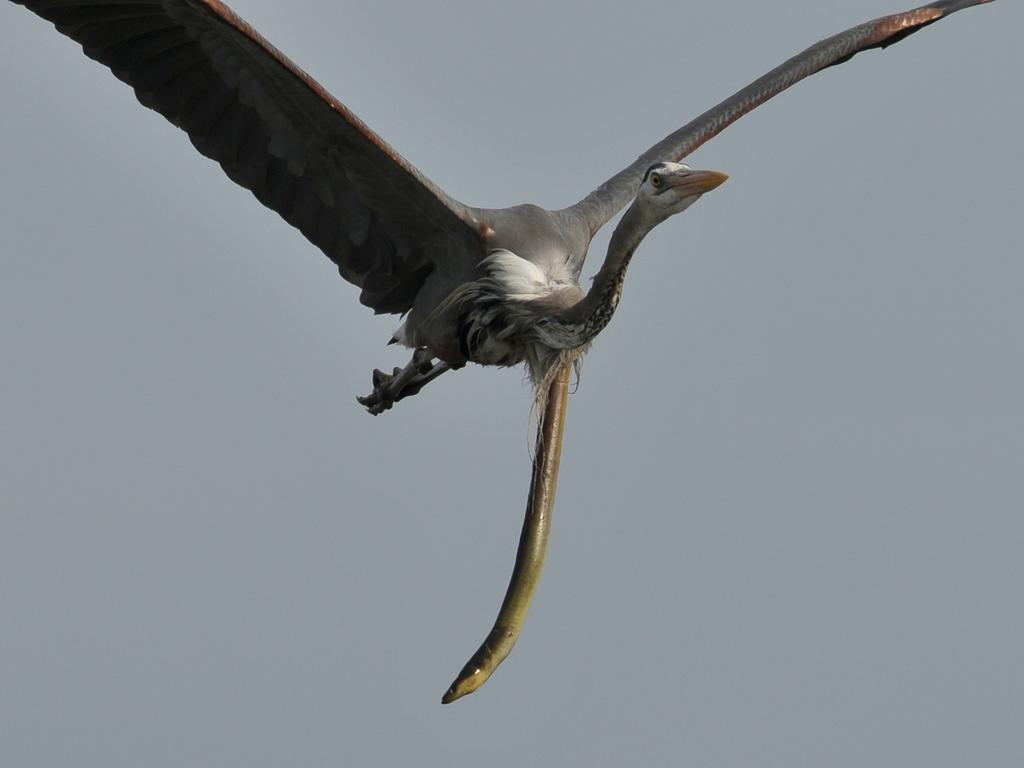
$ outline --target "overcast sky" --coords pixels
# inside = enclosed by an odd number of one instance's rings
[[[482,691],[447,708],[438,699],[492,624],[510,572],[529,480],[530,392],[519,371],[466,368],[374,419],[356,405],[375,368],[404,364],[404,351],[384,345],[397,320],[370,314],[319,251],[195,152],[182,133],[138,105],[130,91],[45,22],[12,3],[0,4],[0,139],[4,146],[0,207],[0,758],[2,766],[312,766],[431,765],[944,766],[1024,764],[1024,615],[1024,302],[1020,231],[1024,120],[1024,7],[1008,0],[958,14],[884,52],[870,52],[795,87],[700,149],[690,164],[728,171],[730,182],[654,233],[636,256],[618,315],[591,351],[570,407],[549,563],[519,646]],[[236,9],[452,195],[474,205],[569,204],[691,117],[818,38],[901,7],[901,1],[346,3],[234,0]],[[594,242],[588,275],[602,259],[606,238]]]

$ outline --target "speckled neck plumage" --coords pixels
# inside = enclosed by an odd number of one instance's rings
[[[537,333],[542,342],[554,348],[569,349],[587,345],[607,326],[615,312],[621,296],[628,267],[635,251],[644,238],[657,222],[648,220],[639,204],[634,203],[625,213],[613,232],[604,264],[595,276],[590,290],[580,302],[561,312],[552,314],[538,322]]]

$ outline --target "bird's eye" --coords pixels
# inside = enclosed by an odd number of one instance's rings
[[[662,180],[661,176],[657,173],[653,173],[650,177],[651,184],[654,188],[658,188],[662,185]]]

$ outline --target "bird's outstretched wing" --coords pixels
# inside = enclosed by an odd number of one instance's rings
[[[482,256],[472,211],[440,190],[324,89],[221,2],[214,0],[13,0],[54,23],[59,31],[81,43],[87,55],[108,66],[118,78],[132,86],[140,102],[184,130],[200,152],[218,162],[232,180],[252,191],[263,204],[278,212],[337,264],[342,276],[362,289],[360,300],[378,312],[406,312],[438,259],[464,259],[472,265]]]
[[[955,12],[971,6],[987,3],[992,0],[938,0],[915,9],[872,20],[820,41],[788,60],[671,134],[645,152],[631,165],[608,180],[572,208],[584,216],[594,233],[635,197],[645,171],[652,164],[663,161],[679,161],[741,117],[799,81],[828,67],[845,62],[861,51],[876,48],[884,48]]]

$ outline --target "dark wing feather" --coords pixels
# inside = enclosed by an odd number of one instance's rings
[[[87,55],[109,67],[117,77],[133,87],[140,103],[157,111],[186,132],[198,150],[219,163],[232,180],[252,191],[257,198],[297,228],[339,266],[340,275],[361,288],[360,300],[378,312],[407,312],[438,259],[461,259],[471,266],[480,258],[481,245],[472,211],[437,188],[338,101],[222,3],[209,0],[13,0],[54,23],[59,31],[81,43]]]
[[[940,0],[916,9],[872,20],[821,41],[793,57],[679,129],[645,152],[631,165],[611,178],[571,209],[583,216],[594,233],[635,197],[646,169],[656,162],[679,161],[741,117],[797,82],[825,68],[845,62],[861,51],[886,47],[961,9],[986,3],[992,0]]]

